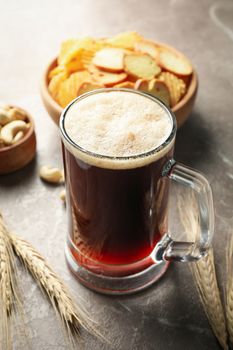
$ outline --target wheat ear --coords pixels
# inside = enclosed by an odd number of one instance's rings
[[[227,325],[229,337],[229,339],[232,345],[233,345],[233,235],[231,235],[230,241],[228,245],[227,251],[227,255],[226,259],[227,263],[227,272],[226,270],[227,275],[226,292],[226,311]]]
[[[94,323],[86,312],[79,306],[75,303],[68,289],[60,278],[59,278],[46,261],[35,249],[31,244],[15,234],[9,233],[10,238],[15,252],[20,259],[42,289],[47,295],[56,313],[60,318],[64,327],[68,333],[69,341],[74,345],[74,336],[79,335],[80,326],[101,338],[104,339],[94,326]]]
[[[197,261],[189,264],[192,272],[203,307],[213,331],[223,349],[228,349],[227,340],[226,322],[216,275],[214,260],[213,249],[211,248],[206,256]],[[178,203],[180,218],[188,238],[192,241],[197,234],[200,229],[198,211],[195,196],[191,192],[186,200],[180,196],[178,200]]]
[[[199,261],[192,263],[190,267],[195,280],[204,309],[207,316],[210,324],[215,335],[223,349],[228,349],[227,340],[227,334],[225,317],[216,276],[214,261],[214,257],[212,247],[206,256]]]
[[[19,295],[19,292],[15,269],[14,256],[12,248],[10,239],[7,233],[6,227],[4,226],[3,219],[0,212],[0,310],[1,318],[0,316],[1,332],[1,343],[4,344],[6,349],[12,349],[11,324],[11,319],[13,315],[14,311],[18,311],[22,312],[22,307]]]

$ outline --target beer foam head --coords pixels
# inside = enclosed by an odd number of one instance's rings
[[[65,115],[64,126],[65,132],[74,143],[85,150],[101,156],[130,158],[149,152],[157,148],[163,144],[171,134],[173,126],[172,119],[168,111],[155,100],[140,94],[127,91],[111,91],[111,90],[89,95],[74,102],[68,109]]]

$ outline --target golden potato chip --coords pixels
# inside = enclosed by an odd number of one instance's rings
[[[96,72],[100,72],[100,68],[99,70],[95,65],[91,63],[88,67],[87,69],[89,73],[90,71],[91,74]]]
[[[91,82],[85,82],[81,84],[78,90],[77,94],[78,96],[87,92],[89,92],[96,89],[104,88],[104,86],[103,85]]]
[[[81,59],[81,55],[80,54],[80,58],[77,58],[71,61],[66,64],[65,63],[65,68],[67,71],[67,72],[71,74],[72,73],[83,70],[85,68]]]
[[[68,39],[70,40],[67,40],[61,44],[60,52],[58,58],[58,64],[61,65],[69,61],[69,55],[77,49],[81,49],[80,48],[79,40],[72,39]]]
[[[94,71],[91,76],[92,76],[93,80],[107,87],[111,87],[126,80],[127,76],[127,74],[125,73],[118,73],[120,74],[114,73],[105,72],[98,70],[100,71]]]
[[[67,73],[63,71],[64,72],[58,73],[59,74],[53,76],[49,83],[48,88],[51,94],[55,100],[58,100],[58,95],[61,83],[67,79],[68,75]]]
[[[137,79],[151,79],[155,77],[161,72],[161,68],[158,66],[153,58],[147,54],[137,53],[131,53],[133,54],[129,54],[125,55],[124,59],[124,63],[125,71],[131,76],[136,78]]]
[[[105,48],[97,51],[92,61],[92,63],[100,69],[111,72],[121,72],[124,68],[123,59],[125,54],[125,50],[120,48]]]
[[[101,39],[95,39],[88,37],[81,39],[73,39],[65,41],[62,45],[58,59],[58,65],[49,72],[49,90],[54,99],[63,107],[64,107],[77,96],[91,90],[104,87],[110,87],[136,89],[147,92],[159,98],[173,107],[182,97],[185,93],[191,77],[192,69],[191,63],[181,54],[175,52],[166,47],[145,39],[136,32],[125,32],[117,35],[111,38]]]
[[[73,99],[77,97],[79,88],[84,82],[88,82],[91,81],[91,77],[89,72],[85,71],[80,71],[70,75],[70,77],[61,83],[58,94],[57,99],[59,103],[62,107],[66,107]]]
[[[143,37],[136,32],[123,32],[125,33],[121,33],[111,38],[106,39],[106,43],[107,43],[115,47],[129,49],[133,50],[134,48],[135,43],[138,41],[143,40]]]
[[[170,93],[169,89],[167,85],[164,81],[156,79],[149,80],[145,80],[141,79],[137,81],[134,86],[136,90],[139,90],[150,94],[156,97],[166,104],[168,107],[170,104]]]
[[[86,69],[87,69],[89,65],[90,65],[95,54],[95,51],[85,50],[84,51],[82,55],[82,61],[83,65],[85,68]]]
[[[56,75],[65,71],[65,68],[62,66],[56,66],[56,67],[52,69],[49,73],[49,80]]]
[[[178,78],[178,77],[171,73],[167,72],[163,72],[159,75],[158,79],[165,82],[168,87],[170,94],[171,100],[170,98],[170,103],[172,107],[176,105],[184,94],[185,94],[186,88],[186,86],[183,80]]]
[[[97,46],[93,46],[93,47],[88,49],[88,50],[86,49],[83,51],[81,61],[82,59],[83,66],[87,69],[89,68],[87,67],[91,64],[94,57],[96,53],[97,51],[98,53],[99,48],[98,44]]]
[[[166,70],[177,75],[183,76],[187,76],[191,74],[192,74],[193,69],[191,64],[186,57],[185,57],[181,54],[176,53],[164,47],[160,47],[159,54],[158,58],[160,66]]]
[[[130,81],[124,81],[124,82],[114,85],[114,87],[119,88],[125,88],[134,89],[134,83]]]
[[[84,49],[88,49],[87,48],[92,46],[94,42],[95,41],[91,38],[86,38],[77,40],[73,39],[68,40],[62,43],[60,53],[58,57],[58,64],[60,65],[64,65],[70,62],[74,59],[76,60],[81,59],[81,55]]]
[[[135,51],[136,51],[148,54],[155,59],[157,59],[159,54],[159,50],[157,46],[153,43],[149,41],[144,40],[140,40],[142,41],[136,42],[134,47]]]
[[[165,82],[158,79],[152,79],[149,83],[149,93],[158,98],[168,106],[170,106],[170,92],[168,87],[166,83]]]
[[[145,79],[139,79],[135,82],[134,87],[134,89],[146,92],[148,92],[149,88],[149,80]]]
[[[75,56],[71,59],[71,55],[69,61],[65,63],[64,64],[65,69],[70,73],[71,73],[86,69],[86,68],[91,62],[95,54],[99,49],[100,45],[98,45],[93,41],[93,42],[88,44],[87,47],[81,49],[77,52],[76,52]]]
[[[84,55],[83,53],[82,60],[83,64],[85,68],[86,69],[88,70],[90,65],[91,65],[92,60],[94,56],[94,54],[92,53],[85,53]]]

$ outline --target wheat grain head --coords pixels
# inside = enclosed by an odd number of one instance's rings
[[[215,268],[213,250],[211,247],[206,256],[195,262],[189,264],[203,307],[213,331],[217,339],[224,350],[228,349],[227,340],[227,335],[226,322],[219,288],[218,286]],[[200,236],[200,230],[198,210],[194,194],[191,191],[185,199],[181,196],[178,197],[178,205],[180,218],[187,236],[190,240],[194,241],[196,236]]]
[[[226,309],[227,327],[229,336],[229,340],[232,345],[233,345],[233,236],[232,234],[228,245],[227,246],[227,254],[226,258],[227,266],[226,273],[227,277],[226,290],[225,296],[226,294]]]
[[[14,326],[17,326],[17,320],[16,313],[20,318],[21,322],[23,318],[23,312],[18,284],[15,261],[10,239],[7,233],[6,227],[5,227],[1,213],[0,214],[0,313],[1,315],[0,320],[0,324],[1,336],[0,334],[1,343],[5,345],[5,349],[12,349],[12,334],[11,330],[12,326],[12,322],[14,321]],[[19,323],[24,324],[24,321]]]
[[[85,310],[75,303],[73,298],[64,283],[57,275],[42,256],[39,254],[31,244],[18,236],[14,234],[10,234],[10,238],[15,252],[27,269],[32,275],[41,288],[47,295],[57,315],[61,320],[64,327],[68,333],[69,344],[70,343],[75,346],[75,341],[77,334],[79,337],[79,331],[82,326],[84,328],[89,332],[97,336],[102,340],[106,341],[106,340],[97,329],[96,325]]]

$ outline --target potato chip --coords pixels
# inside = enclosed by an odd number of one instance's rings
[[[117,35],[111,38],[101,39],[95,39],[88,37],[81,39],[71,39],[66,41],[62,44],[58,60],[58,65],[49,72],[49,90],[54,99],[63,107],[80,94],[99,88],[106,87],[110,87],[136,89],[147,92],[159,98],[171,106],[175,106],[186,92],[186,88],[189,84],[192,71],[191,63],[181,54],[167,47],[145,39],[141,35],[136,32],[125,32]]]
[[[134,83],[130,81],[124,81],[124,82],[114,85],[114,87],[119,88],[125,88],[134,89]]]
[[[53,76],[49,83],[48,88],[51,94],[55,100],[58,100],[58,95],[61,83],[66,80],[68,76],[66,72],[62,71],[64,72],[58,73],[59,74]]]
[[[105,44],[100,40],[93,40],[93,41],[84,47],[82,52],[81,55],[80,60],[82,63],[83,68],[87,69],[89,65],[90,65],[92,61],[94,56],[95,56],[96,52],[104,48],[105,46]]]
[[[65,71],[65,68],[62,66],[56,66],[56,67],[52,69],[49,73],[49,77],[48,75],[49,79],[51,79],[56,75]]]
[[[75,59],[67,63],[65,66],[66,71],[70,74],[71,74],[78,71],[84,70],[84,68],[85,68],[81,59],[81,55],[80,54],[80,58]]]
[[[177,75],[183,76],[187,76],[191,74],[193,70],[192,67],[191,63],[181,54],[176,53],[164,47],[160,47],[158,59],[161,67],[166,70]]]
[[[146,92],[149,90],[149,80],[145,79],[138,79],[134,84],[134,89]]]
[[[93,59],[95,55],[98,51],[97,47],[92,46],[94,47],[88,49],[88,50],[86,49],[83,51],[81,60],[82,60],[83,65],[87,70],[88,68],[88,67],[92,62]]]
[[[158,66],[153,58],[147,54],[137,53],[131,53],[133,54],[129,54],[125,55],[124,59],[124,63],[125,71],[131,76],[137,79],[151,79],[157,76],[161,71],[160,67]]]
[[[183,80],[178,78],[178,77],[171,73],[167,72],[163,72],[159,75],[158,79],[165,82],[169,89],[171,98],[170,103],[172,107],[176,105],[184,94],[185,94],[186,88],[186,86]]]
[[[97,71],[93,72],[91,76],[92,76],[93,80],[107,87],[111,87],[126,80],[127,76],[127,74],[126,73],[122,73],[116,74],[118,73],[112,73],[100,71]]]
[[[150,94],[151,94],[159,99],[163,102],[168,106],[170,106],[170,98],[171,100],[169,88],[165,82],[158,79],[152,79],[149,83],[149,90]]]
[[[71,74],[69,78],[62,82],[59,88],[58,96],[57,98],[59,103],[62,107],[66,107],[72,100],[78,96],[78,92],[79,88],[84,82],[88,82],[91,81],[91,77],[89,72],[85,71],[82,71]]]
[[[88,67],[87,69],[89,73],[90,71],[91,74],[96,72],[100,72],[100,71],[95,65],[91,63]]]
[[[135,89],[138,90],[148,93],[154,96],[159,99],[163,102],[168,106],[170,105],[170,92],[168,87],[166,83],[163,81],[157,79],[147,80],[139,79],[135,84]]]
[[[84,49],[88,49],[87,48],[92,46],[94,42],[95,41],[91,38],[86,38],[77,40],[73,39],[68,40],[63,43],[62,44],[60,53],[58,59],[58,64],[60,65],[64,65],[70,62],[74,59],[76,60],[81,58],[81,55]]]
[[[72,39],[68,39],[70,40],[67,40],[61,44],[60,52],[58,58],[58,64],[61,65],[67,62],[69,57],[70,53],[74,52],[77,48],[80,49],[80,47],[79,40]]]
[[[153,43],[149,41],[144,40],[140,40],[142,41],[136,42],[134,47],[135,51],[136,51],[148,54],[155,59],[157,59],[159,54],[159,50],[157,46]]]
[[[70,60],[64,64],[65,69],[70,73],[71,73],[86,69],[86,68],[91,62],[95,54],[99,49],[101,46],[95,42],[93,41],[94,42],[89,42],[87,46],[84,48],[80,49],[72,59],[70,55]]]
[[[106,40],[107,43],[113,45],[111,46],[118,47],[133,50],[136,42],[144,39],[143,38],[143,37],[136,32],[123,32],[125,33],[121,33],[111,38],[107,39]]]
[[[110,72],[121,72],[124,68],[123,59],[125,54],[125,50],[120,48],[105,48],[97,51],[92,61],[93,64],[99,68]]]
[[[85,82],[81,84],[79,88],[77,93],[78,95],[78,96],[85,93],[89,92],[96,89],[104,88],[104,86],[103,85],[91,82]]]

